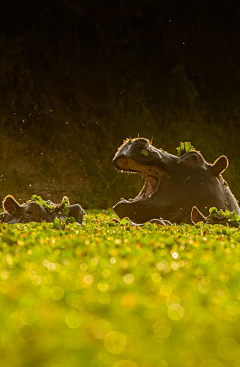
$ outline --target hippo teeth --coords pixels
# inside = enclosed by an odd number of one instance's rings
[[[153,176],[148,176],[146,180],[146,183],[144,187],[144,198],[150,198],[154,192],[155,192],[158,187],[159,183],[159,179]]]

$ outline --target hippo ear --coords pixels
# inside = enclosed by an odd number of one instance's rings
[[[226,156],[220,156],[214,163],[210,168],[213,174],[216,176],[224,172],[228,166],[228,160]]]
[[[3,207],[5,211],[6,211],[13,216],[14,216],[18,215],[22,208],[18,202],[15,199],[12,195],[8,195],[4,198],[3,203]]]
[[[55,213],[56,211],[57,213],[62,211],[63,210],[64,210],[66,204],[68,208],[70,204],[69,198],[66,196],[64,196],[61,201],[60,204],[56,205],[55,209]]]
[[[66,202],[68,206],[69,204],[70,206],[70,202],[68,197],[66,196],[64,196],[61,201],[60,206],[62,204],[63,206]]]
[[[206,221],[206,217],[204,217],[204,216],[199,210],[196,206],[193,206],[191,213],[191,220],[193,224],[197,224],[196,223],[201,221],[205,222]]]

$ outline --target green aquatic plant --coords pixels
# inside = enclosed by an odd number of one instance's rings
[[[211,207],[209,210],[209,214],[207,218],[207,223],[210,224],[220,223],[226,225],[235,226],[239,226],[240,224],[240,218],[236,211],[231,212],[228,210],[225,211],[221,209],[219,210],[215,207]]]
[[[68,217],[70,211],[69,208],[69,204],[70,206],[69,200],[67,196],[64,196],[60,204],[54,204],[50,201],[46,201],[41,198],[41,196],[36,195],[32,195],[31,200],[29,201],[33,201],[37,203],[42,206],[45,210],[51,213],[56,212],[63,215],[64,216]]]
[[[69,200],[67,196],[64,196],[61,202],[57,207],[58,210],[62,215],[67,216],[68,216],[70,211],[69,208],[69,204],[70,206]]]
[[[36,194],[32,195],[31,200],[29,201],[33,201],[40,205],[47,211],[51,213],[53,213],[55,209],[55,207],[53,203],[51,205],[49,201],[47,202],[40,197],[42,196],[34,195]]]
[[[114,215],[96,211],[92,214],[88,211],[84,225],[67,224],[57,219],[52,223],[35,223],[8,225],[0,223],[0,304],[1,366],[12,367],[17,360],[19,366],[94,366],[98,367],[189,366],[237,366],[239,361],[240,319],[239,288],[240,260],[240,230],[228,226],[199,223],[195,226],[185,225],[162,226],[146,223],[143,227],[131,226],[125,218],[120,225],[112,221]],[[219,212],[212,208],[211,213]]]
[[[186,153],[190,151],[195,151],[196,149],[192,146],[190,142],[180,142],[180,146],[176,148],[178,153],[179,158],[180,157],[184,155]]]
[[[147,150],[146,149],[143,149],[143,151],[142,149],[140,153],[142,153],[140,154],[147,157],[149,154]]]

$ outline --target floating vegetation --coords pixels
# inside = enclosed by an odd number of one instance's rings
[[[67,196],[64,196],[60,204],[56,206],[55,212],[56,211],[57,211],[63,215],[66,216],[68,216],[70,211],[69,208],[69,204],[70,206],[69,200]]]
[[[209,215],[207,218],[207,223],[210,224],[220,223],[224,225],[237,226],[239,226],[240,224],[240,218],[238,214],[237,214],[235,210],[233,212],[227,211],[229,210],[224,211],[221,209],[219,210],[215,207],[213,207],[209,209]]]
[[[76,223],[64,224],[60,221],[9,225],[0,224],[0,309],[1,361],[3,366],[11,367],[17,359],[19,366],[25,366],[29,364],[52,366],[139,367],[152,366],[221,366],[226,365],[237,366],[239,362],[240,338],[239,322],[240,318],[239,287],[240,257],[240,233],[238,229],[216,224],[215,226],[199,223],[195,226],[186,225],[158,226],[153,224],[142,227],[130,226],[128,220],[121,220],[121,225],[111,221],[113,216],[95,212],[94,214],[87,213],[84,225],[80,226]],[[212,208],[211,215],[219,212]],[[232,213],[227,220],[234,217]]]
[[[178,156],[180,157],[184,155],[186,153],[190,151],[196,151],[196,149],[192,146],[190,142],[180,142],[180,146],[176,148],[177,150]]]
[[[69,208],[69,204],[70,206],[69,200],[67,196],[64,196],[60,204],[55,204],[50,201],[46,201],[41,198],[41,196],[36,195],[32,195],[31,200],[29,201],[33,201],[40,205],[46,210],[51,213],[52,213],[55,211],[58,213],[62,214],[62,215],[67,217],[68,216],[70,211]]]
[[[144,149],[140,151],[140,154],[147,157],[149,154],[147,150],[145,149]]]
[[[33,201],[40,205],[46,210],[51,213],[53,213],[55,209],[55,208],[54,204],[49,201],[46,202],[46,201],[41,198],[41,196],[35,195],[36,194],[32,195],[31,200],[29,201]]]

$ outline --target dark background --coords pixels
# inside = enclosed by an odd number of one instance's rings
[[[33,192],[58,202],[63,194],[68,194],[72,202],[79,202],[86,208],[106,208],[112,206],[122,196],[126,197],[135,196],[141,185],[141,178],[118,174],[112,167],[111,161],[117,148],[126,137],[144,136],[153,140],[153,144],[175,154],[180,141],[190,141],[211,163],[221,154],[228,155],[230,166],[224,175],[237,198],[240,198],[239,176],[240,112],[240,89],[239,14],[237,1],[209,1],[199,0],[185,1],[71,0],[47,1],[37,0],[5,1],[0,13],[0,45],[1,49],[0,66],[0,157],[1,171],[0,175],[1,197],[11,193],[21,200],[29,199]]]

